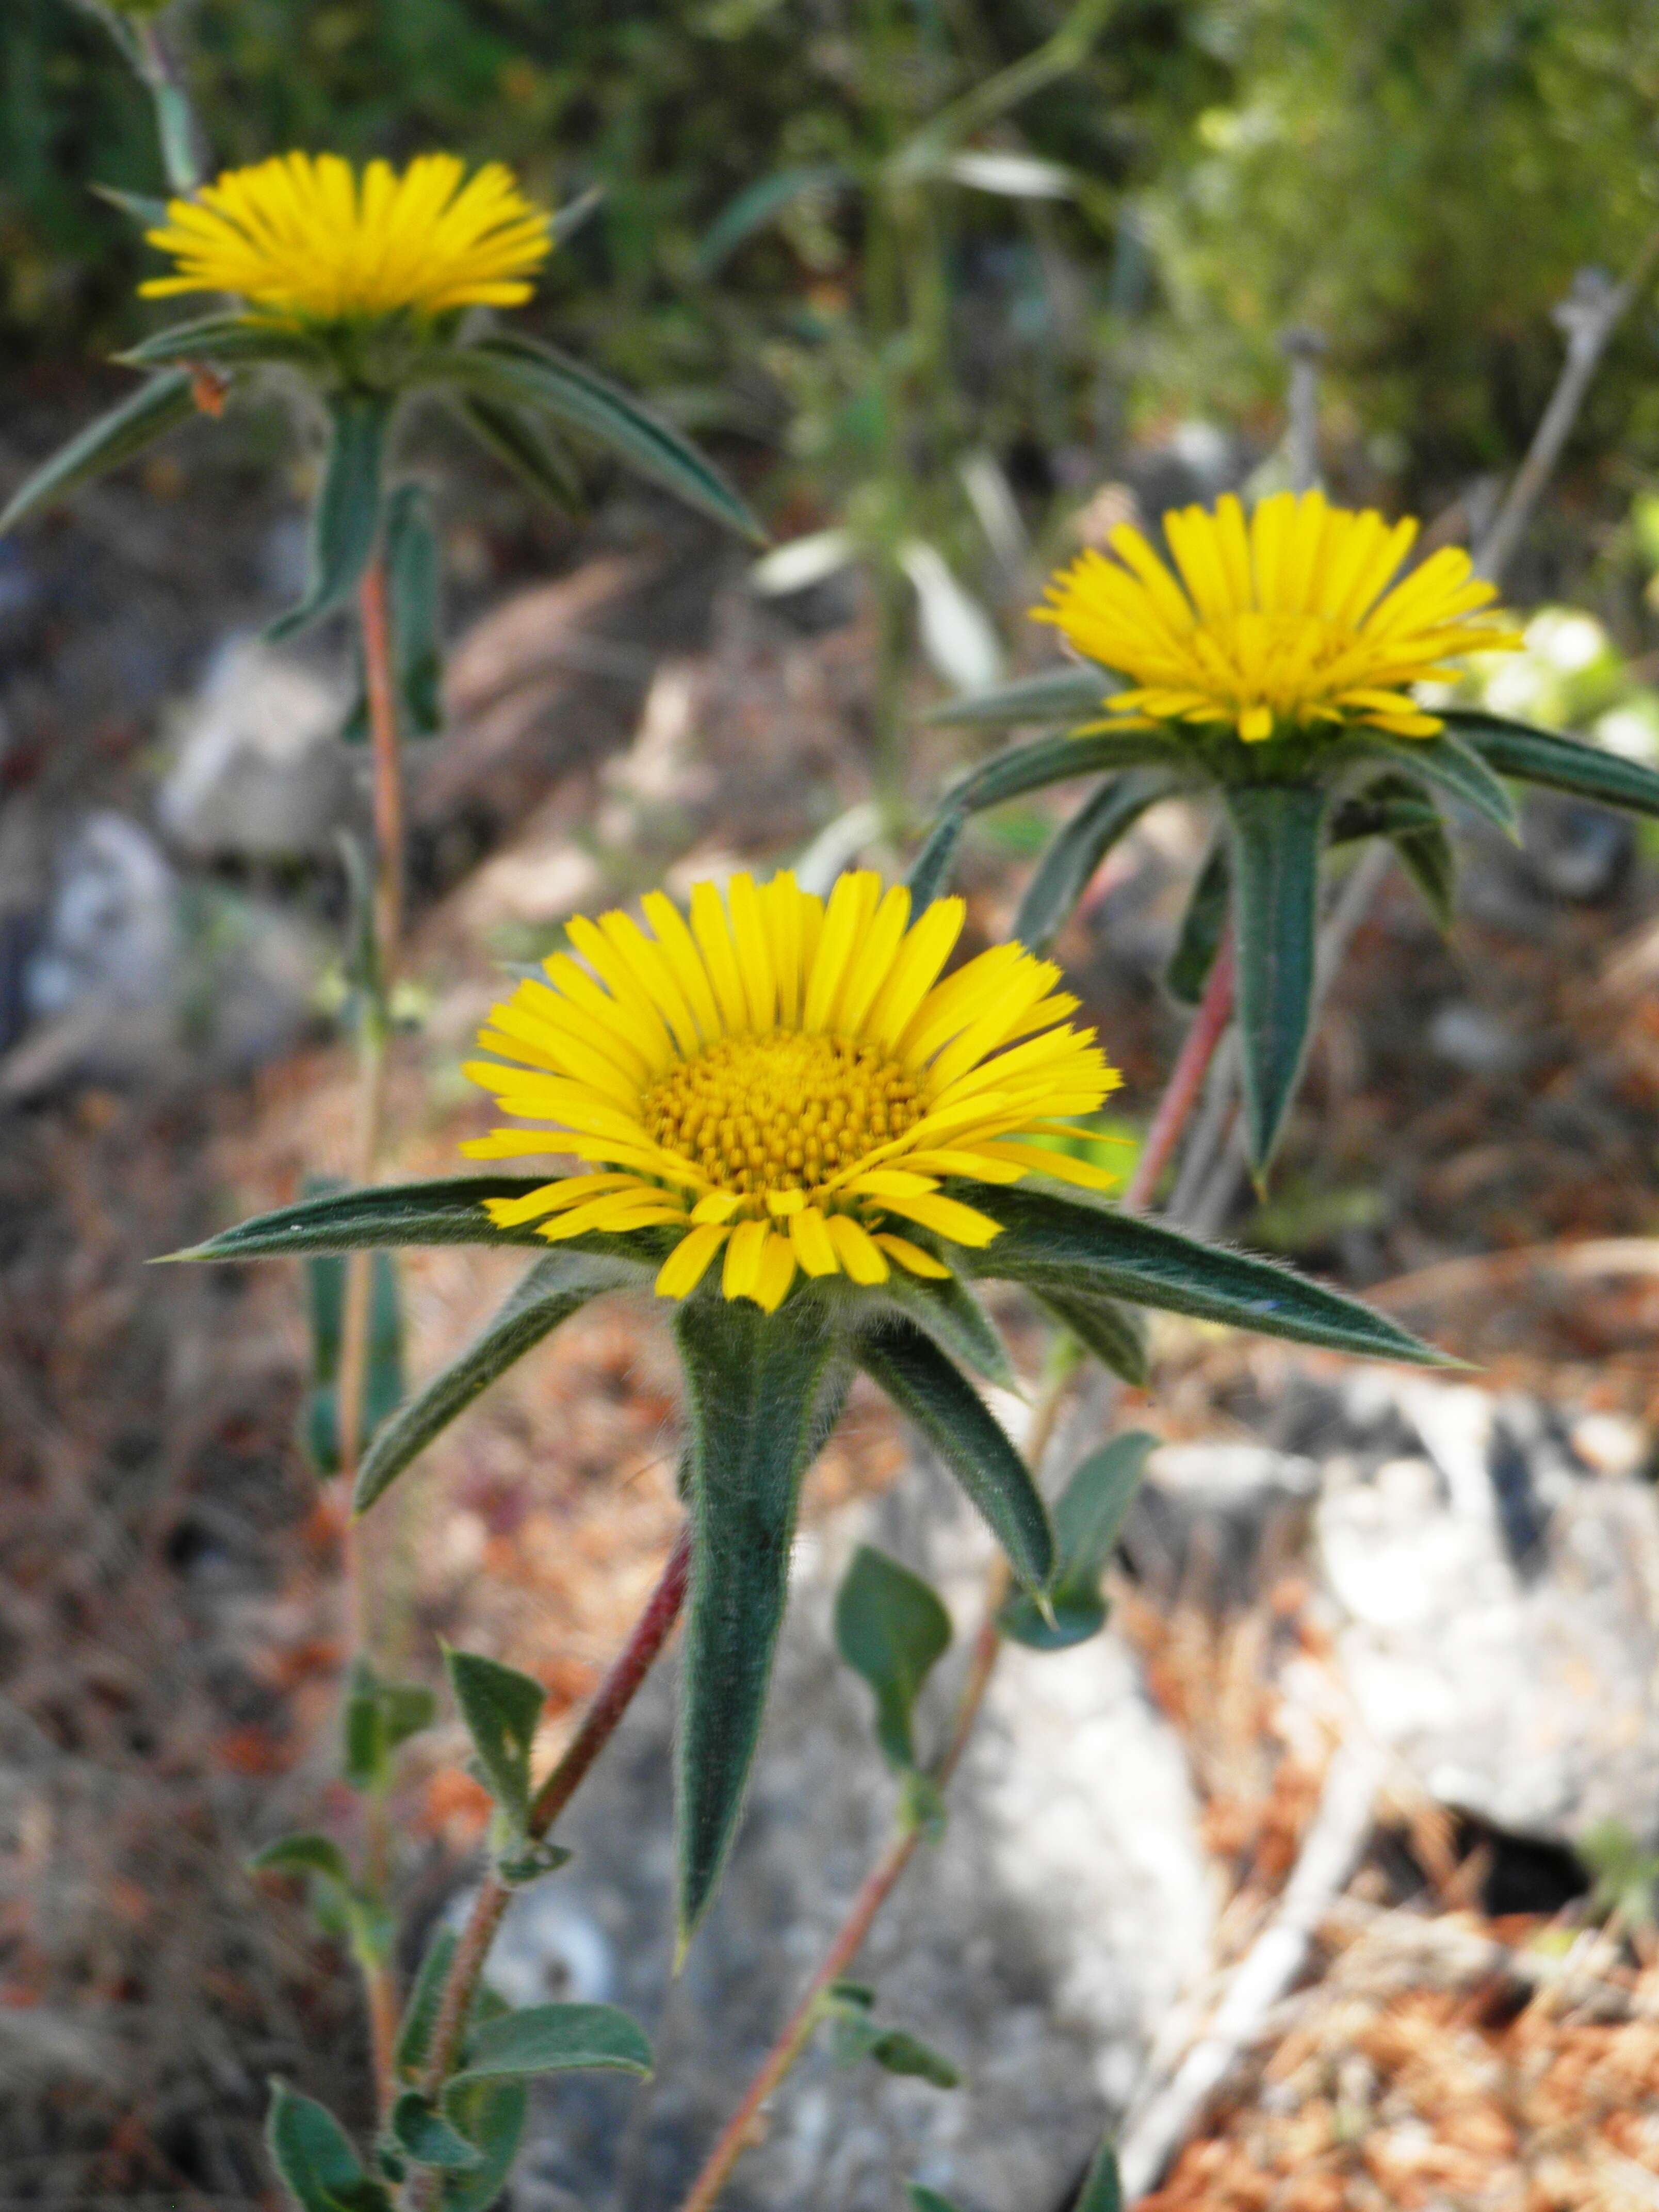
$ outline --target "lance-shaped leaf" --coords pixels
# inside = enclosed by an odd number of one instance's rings
[[[418,2090],[410,2088],[398,2097],[390,2118],[390,2130],[399,2148],[415,2163],[442,2170],[465,2171],[480,2166],[485,2162],[483,2152],[428,2103]]]
[[[1105,855],[1151,807],[1183,788],[1182,781],[1170,771],[1142,769],[1111,780],[1097,791],[1060,831],[1047,849],[1024,895],[1015,921],[1013,934],[1035,952],[1044,952],[1084,893]]]
[[[1124,2200],[1115,2146],[1109,2137],[1103,2141],[1075,2203],[1074,2212],[1123,2212]]]
[[[393,681],[402,736],[415,738],[434,737],[443,729],[441,564],[430,499],[423,485],[410,482],[398,486],[386,503],[385,552],[387,614]],[[341,736],[348,743],[367,743],[370,733],[369,701],[360,680],[360,696]]]
[[[948,1648],[951,1636],[951,1617],[928,1583],[872,1547],[860,1545],[838,1590],[835,1613],[835,1635],[841,1656],[870,1686],[875,1699],[875,1727],[878,1742],[890,1764],[901,1772],[918,1770],[913,1723],[915,1704],[930,1671]]]
[[[313,337],[277,324],[252,321],[240,315],[219,315],[174,325],[149,336],[116,357],[125,365],[139,368],[204,363],[232,366],[291,363],[314,367],[327,362],[326,350]]]
[[[413,2080],[424,2068],[433,2029],[435,2026],[457,1946],[457,1938],[453,1930],[440,1928],[432,1936],[404,2007],[394,2049],[394,2063],[400,2078]]]
[[[301,1832],[281,1838],[261,1848],[247,1862],[250,1870],[257,1872],[281,1872],[316,1875],[349,1890],[353,1878],[342,1849],[332,1839],[315,1832]]]
[[[965,1377],[925,1334],[910,1324],[881,1319],[860,1335],[855,1350],[859,1363],[902,1412],[913,1420],[957,1478],[1000,1543],[1020,1583],[1035,1591],[1046,1584],[1054,1560],[1053,1534],[1046,1509],[1023,1460]]]
[[[550,433],[521,410],[474,393],[462,396],[455,402],[458,414],[475,437],[534,492],[566,513],[580,513],[583,503],[581,482],[570,461]]]
[[[1299,1079],[1309,1039],[1316,960],[1320,841],[1328,794],[1316,784],[1229,785],[1224,793],[1231,829],[1237,963],[1237,1023],[1240,1042],[1246,1135],[1252,1164],[1260,1176],[1267,1167]]]
[[[1334,759],[1373,760],[1386,763],[1423,785],[1465,806],[1512,838],[1517,834],[1518,819],[1510,793],[1477,750],[1449,733],[1423,738],[1390,738],[1379,732],[1346,739],[1334,752]]]
[[[118,210],[140,229],[146,231],[161,227],[168,219],[168,202],[157,197],[135,193],[116,187],[94,183],[88,188],[97,197]]]
[[[1042,1302],[1108,1370],[1134,1388],[1145,1388],[1151,1376],[1144,1331],[1133,1311],[1108,1298],[1047,1291]]]
[[[1589,801],[1659,817],[1659,773],[1638,762],[1563,735],[1469,708],[1437,709],[1497,773],[1544,786]]]
[[[696,258],[696,272],[704,279],[714,276],[738,247],[800,198],[823,197],[848,188],[856,180],[842,164],[831,162],[794,167],[773,173],[743,189],[726,206],[708,229]]]
[[[325,2106],[275,2080],[266,2127],[267,2148],[278,2175],[302,2212],[381,2212],[391,2204],[386,2191],[367,2175],[345,2132]]]
[[[642,474],[714,519],[756,542],[765,543],[765,532],[727,480],[690,441],[624,391],[545,345],[518,335],[502,333],[485,337],[438,357],[439,373],[457,379],[484,398],[547,413],[587,436]]]
[[[478,2027],[468,2039],[463,2067],[452,2079],[446,2092],[446,2109],[453,2095],[486,2081],[526,2080],[550,2071],[618,2069],[641,2077],[649,2075],[653,2063],[651,2047],[641,2030],[628,2014],[610,2005],[586,2003],[548,2003],[515,2010]]]
[[[1005,728],[1034,725],[1073,723],[1092,717],[1106,697],[1121,688],[1117,679],[1095,666],[1069,663],[981,691],[932,709],[927,720],[934,725],[954,727]]]
[[[358,1471],[352,1504],[355,1513],[366,1511],[402,1472],[496,1379],[591,1299],[630,1279],[617,1264],[557,1248],[532,1267],[478,1338],[378,1432]]]
[[[535,1731],[546,1698],[543,1686],[531,1676],[481,1656],[445,1647],[444,1657],[452,1687],[473,1747],[482,1776],[498,1804],[522,1827],[529,1808],[531,1757]]]
[[[1457,859],[1435,801],[1411,777],[1392,774],[1379,778],[1335,808],[1326,842],[1332,847],[1376,836],[1387,837],[1439,927],[1449,931],[1455,918]]]
[[[1026,1283],[1042,1297],[1076,1294],[1106,1297],[1348,1353],[1430,1366],[1458,1364],[1376,1311],[1279,1263],[1203,1242],[1120,1211],[1085,1194],[1062,1193],[1034,1186],[991,1187],[964,1180],[947,1186],[952,1194],[993,1213],[1003,1224],[1000,1234],[985,1249],[963,1256],[977,1275]]]
[[[274,641],[292,635],[337,608],[352,595],[373,557],[380,532],[384,460],[392,405],[388,397],[374,392],[344,391],[331,394],[328,402],[330,432],[321,483],[313,507],[307,589],[301,604],[268,627],[267,636]]]
[[[502,1229],[493,1223],[483,1206],[488,1198],[521,1198],[546,1185],[546,1176],[461,1176],[404,1184],[375,1185],[301,1201],[254,1218],[168,1259],[179,1261],[230,1261],[372,1249],[455,1244],[515,1245],[546,1249],[532,1224]],[[632,1276],[653,1273],[671,1248],[674,1233],[647,1231],[620,1236],[586,1236],[563,1241],[563,1248],[609,1258]]]
[[[1165,973],[1166,988],[1177,1001],[1194,1007],[1199,1004],[1220,946],[1231,910],[1231,879],[1225,836],[1216,838],[1195,880]]]
[[[916,912],[945,893],[954,868],[957,849],[971,815],[969,809],[947,806],[936,818],[907,876],[907,884]]]
[[[192,378],[187,370],[174,370],[153,377],[118,405],[78,434],[26,480],[0,514],[0,533],[6,532],[140,453],[197,413]]]
[[[779,1316],[767,1316],[750,1303],[707,1295],[684,1302],[675,1322],[684,1371],[691,1437],[688,1480],[692,1550],[686,1617],[682,1717],[677,1746],[678,1905],[682,1949],[709,1904],[733,1838],[757,1738],[787,1596],[788,1563],[801,1480],[839,1410],[846,1381],[823,1309],[800,1300]]]
[[[1024,1592],[1012,1595],[1002,1608],[998,1622],[1004,1633],[1033,1650],[1056,1650],[1091,1638],[1103,1626],[1108,1613],[1099,1585],[1142,1479],[1146,1460],[1158,1440],[1149,1432],[1136,1430],[1120,1436],[1086,1457],[1076,1469],[1054,1510],[1058,1559],[1051,1589],[1052,1613],[1047,1618]]]
[[[955,1273],[941,1279],[921,1278],[896,1267],[885,1283],[874,1289],[860,1287],[848,1297],[842,1292],[836,1301],[842,1310],[854,1305],[862,1319],[883,1310],[896,1311],[933,1339],[946,1354],[1002,1387],[1013,1389],[1018,1383],[1006,1346],[974,1294]],[[835,1278],[825,1286],[835,1297],[840,1288]]]

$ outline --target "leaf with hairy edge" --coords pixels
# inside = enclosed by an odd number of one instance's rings
[[[701,511],[757,543],[767,542],[764,531],[726,479],[691,442],[620,388],[548,347],[520,335],[501,332],[438,357],[438,374],[454,378],[487,398],[547,412],[582,432],[641,473]]]
[[[292,635],[341,606],[356,589],[374,555],[380,528],[382,477],[392,402],[380,393],[343,391],[329,397],[330,437],[322,481],[312,513],[308,581],[301,603],[267,628],[266,637],[274,642]]]
[[[897,1311],[933,1340],[945,1353],[1003,1388],[1016,1389],[1017,1380],[1006,1346],[976,1298],[957,1275],[936,1279],[918,1277],[895,1267],[885,1283],[872,1290],[861,1287],[840,1302],[854,1304],[862,1321],[881,1309]]]
[[[353,1512],[364,1513],[434,1439],[501,1376],[591,1299],[631,1279],[623,1268],[582,1253],[558,1248],[532,1267],[474,1343],[435,1377],[377,1434],[359,1469],[353,1496]]]
[[[1183,789],[1183,781],[1170,771],[1136,770],[1105,783],[1066,823],[1050,843],[1024,893],[1015,920],[1013,934],[1036,953],[1044,953],[1082,896],[1107,853],[1152,805]]]
[[[962,1256],[975,1275],[1027,1284],[1038,1297],[1099,1295],[1355,1355],[1429,1366],[1461,1366],[1379,1313],[1277,1262],[1203,1242],[1117,1209],[1085,1194],[1064,1194],[1032,1186],[992,1187],[965,1180],[945,1186],[951,1194],[994,1213],[1004,1227],[988,1247]]]
[[[407,482],[396,487],[386,504],[385,565],[392,672],[402,736],[410,738],[432,738],[443,730],[441,563],[429,495],[423,485]],[[366,687],[360,678],[359,698],[341,734],[346,743],[367,743],[370,736],[370,714]]]
[[[1075,1470],[1054,1510],[1058,1560],[1051,1588],[1052,1617],[1047,1619],[1024,1593],[1013,1594],[1001,1609],[998,1622],[1006,1636],[1039,1651],[1061,1650],[1092,1638],[1104,1625],[1108,1612],[1099,1586],[1142,1480],[1146,1460],[1158,1441],[1149,1431],[1135,1431],[1120,1436],[1085,1458]]]
[[[1608,806],[1659,817],[1659,773],[1641,763],[1571,738],[1474,709],[1449,708],[1437,709],[1449,725],[1466,735],[1470,746],[1498,774],[1522,780]]]
[[[1109,2138],[1103,2142],[1076,2203],[1074,2212],[1123,2212],[1124,2201],[1115,2147]]]
[[[265,2131],[268,2150],[280,2178],[302,2212],[383,2212],[392,2201],[383,2187],[367,2175],[342,2127],[325,2106],[275,2080]]]
[[[1069,663],[994,687],[933,708],[926,718],[932,725],[953,727],[1006,728],[1044,723],[1073,722],[1092,717],[1107,697],[1121,687],[1117,679],[1103,670],[1086,665]]]
[[[513,2011],[477,2029],[468,2041],[462,2069],[453,2076],[446,2096],[484,2081],[530,2078],[552,2071],[612,2069],[648,2077],[654,2063],[651,2046],[641,2030],[628,2014],[610,2005],[586,2003],[546,2003]]]
[[[185,369],[156,375],[71,440],[27,479],[0,514],[0,534],[5,533],[107,472],[126,463],[197,413],[192,376]]]
[[[1430,738],[1391,739],[1379,733],[1348,738],[1333,750],[1334,760],[1377,760],[1471,810],[1513,840],[1518,834],[1518,819],[1511,794],[1478,750],[1449,734]]]
[[[832,162],[793,167],[758,179],[737,194],[715,219],[697,252],[695,265],[698,276],[712,277],[737,248],[797,201],[805,197],[822,197],[848,189],[855,180],[843,164]]]
[[[400,2077],[411,2080],[424,2069],[433,2029],[435,2025],[457,1945],[454,1931],[440,1928],[432,1936],[404,2007],[394,2050],[394,2064]]]
[[[1143,1329],[1133,1313],[1109,1298],[1045,1292],[1041,1300],[1096,1358],[1132,1388],[1145,1388],[1151,1378]]]
[[[860,1335],[854,1348],[859,1363],[902,1412],[915,1423],[959,1480],[1002,1546],[1018,1581],[1033,1591],[1045,1587],[1054,1562],[1053,1534],[1046,1509],[1024,1462],[965,1377],[925,1334],[910,1324],[881,1321]]]
[[[482,2164],[463,2174],[446,2174],[439,2198],[441,2212],[486,2212],[498,2202],[520,2148],[528,2109],[528,2090],[522,2081],[505,2079],[478,2081],[458,2092],[452,2087],[445,2098],[445,2118],[482,2153]]]
[[[246,365],[295,363],[312,367],[327,362],[326,349],[302,331],[228,315],[210,317],[167,328],[144,339],[115,357],[124,365],[139,368],[203,363]]]
[[[456,401],[458,414],[475,437],[536,493],[564,513],[579,514],[583,507],[582,487],[574,468],[549,434],[521,410],[473,393]]]
[[[1319,785],[1298,784],[1229,785],[1224,791],[1231,835],[1237,1031],[1240,1042],[1246,1133],[1250,1158],[1258,1177],[1266,1171],[1299,1079],[1310,1036],[1316,957],[1320,843],[1328,795]]]
[[[416,2164],[443,2170],[463,2171],[477,2168],[484,2163],[483,2154],[441,2113],[432,2108],[418,2089],[405,2090],[397,2100],[390,2118],[390,2132],[399,2148]]]
[[[930,1672],[952,1639],[950,1615],[929,1583],[870,1546],[860,1545],[840,1587],[835,1607],[835,1638],[842,1659],[869,1685],[875,1699],[875,1731],[881,1750],[895,1769],[903,1772],[918,1771],[913,1723],[915,1704]]]
[[[753,1304],[708,1295],[686,1299],[674,1320],[685,1375],[691,1442],[688,1483],[692,1548],[686,1619],[682,1716],[677,1746],[678,1913],[682,1950],[710,1903],[736,1828],[756,1745],[787,1596],[788,1563],[801,1480],[838,1413],[846,1382],[826,1312],[804,1302],[781,1316],[766,1316]]]
[[[1194,883],[1164,977],[1166,988],[1178,1002],[1193,1007],[1199,1004],[1220,946],[1231,909],[1231,879],[1226,840],[1224,835],[1216,838]]]
[[[436,1712],[436,1697],[425,1685],[385,1680],[360,1656],[349,1668],[343,1713],[343,1779],[360,1792],[383,1790],[391,1780],[392,1759],[401,1745],[431,1725]]]
[[[1455,853],[1433,796],[1413,779],[1401,773],[1384,775],[1338,805],[1331,818],[1326,842],[1331,848],[1374,836],[1386,836],[1438,927],[1448,932],[1454,923],[1457,869]]]
[[[520,1827],[529,1808],[532,1747],[546,1696],[542,1684],[520,1671],[485,1657],[445,1646],[443,1656],[452,1687],[489,1793]]]
[[[912,896],[913,910],[916,912],[946,893],[958,848],[970,816],[968,809],[947,807],[936,819],[908,872],[906,882]]]
[[[301,1201],[250,1219],[194,1247],[165,1257],[170,1261],[222,1261],[385,1248],[458,1244],[515,1245],[545,1251],[547,1244],[531,1223],[505,1229],[495,1226],[483,1208],[486,1198],[521,1198],[546,1185],[548,1176],[475,1176],[403,1184],[374,1185]],[[611,1260],[632,1279],[654,1273],[675,1241],[672,1230],[630,1231],[625,1236],[592,1235],[562,1241],[562,1249]]]

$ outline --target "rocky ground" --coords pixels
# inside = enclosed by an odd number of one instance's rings
[[[1062,1454],[1129,1418],[1167,1440],[1115,1570],[1114,1630],[1065,1658],[1010,1661],[940,1848],[880,1929],[870,1962],[886,2004],[963,2065],[963,2091],[804,2067],[732,2202],[877,2212],[913,2174],[980,2212],[1063,2212],[1099,2124],[1124,2118],[1145,2160],[1153,2116],[1330,1820],[1335,1746],[1375,1747],[1352,1854],[1318,1905],[1306,1958],[1176,2141],[1157,2208],[1647,2207],[1659,2188],[1652,2088],[1659,1984],[1641,1863],[1659,1844],[1659,1528],[1650,1484],[1659,1295],[1656,875],[1628,836],[1564,808],[1538,808],[1521,854],[1477,845],[1455,948],[1391,885],[1332,1006],[1272,1204],[1233,1228],[1374,1296],[1480,1367],[1465,1384],[1403,1386],[1170,1323],[1149,1398],[1080,1401]],[[360,2027],[341,1960],[241,1862],[267,1836],[351,1817],[331,1776],[337,1519],[296,1445],[306,1346],[289,1272],[145,1270],[143,1263],[345,1161],[351,1078],[330,1015],[342,892],[333,832],[360,803],[360,765],[331,736],[352,674],[342,640],[274,657],[256,637],[297,558],[294,501],[264,456],[195,434],[171,455],[0,552],[0,2206],[249,2207],[270,2201],[257,2142],[265,2075],[277,2070],[362,2111]],[[450,731],[413,769],[415,941],[393,1103],[400,1167],[436,1172],[486,1115],[454,1071],[507,965],[546,950],[578,906],[804,844],[865,794],[870,627],[855,592],[760,605],[731,552],[648,502],[549,526],[430,450],[456,586]],[[978,1576],[974,1534],[876,1401],[860,1399],[813,1480],[791,1634],[755,1809],[726,1896],[685,1979],[665,1982],[666,1690],[646,1700],[576,1826],[571,1874],[530,1896],[506,1959],[521,1989],[615,1992],[652,2020],[665,2060],[658,2085],[624,2103],[566,2090],[541,2111],[519,2208],[668,2207],[884,1832],[890,1793],[825,1628],[836,1565],[869,1533],[939,1577],[966,1626]],[[389,1660],[429,1674],[438,1632],[525,1665],[549,1685],[552,1740],[593,1682],[671,1540],[676,1407],[672,1359],[649,1313],[607,1304],[574,1322],[459,1426],[371,1527]],[[1178,1030],[1156,983],[1199,828],[1170,811],[1117,855],[1061,950],[1144,1113]],[[412,1757],[397,1806],[414,1926],[451,1909],[483,1820],[452,1729]],[[411,1369],[428,1370],[502,1290],[494,1263],[455,1251],[405,1269]],[[992,822],[966,856],[976,929],[1005,925],[1038,821]],[[82,394],[19,407],[1,458],[9,477],[82,406]],[[914,783],[935,790],[951,756],[927,738]],[[1029,1370],[1041,1346],[1010,1309]]]

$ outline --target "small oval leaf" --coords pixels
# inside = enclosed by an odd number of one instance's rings
[[[927,1581],[869,1546],[860,1545],[838,1592],[835,1612],[836,1643],[843,1660],[869,1684],[876,1700],[875,1727],[879,1747],[896,1770],[914,1771],[918,1766],[913,1730],[915,1705],[929,1673],[950,1645],[951,1632],[950,1615]]]
[[[653,2065],[652,2049],[642,2031],[628,2014],[609,2005],[580,2003],[549,2003],[514,2011],[478,2028],[469,2039],[462,2069],[453,2078],[446,2093],[446,2106],[452,2096],[484,2081],[529,2078],[556,2070],[617,2069],[647,2077]]]

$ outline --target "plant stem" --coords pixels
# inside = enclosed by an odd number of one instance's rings
[[[1231,1016],[1234,990],[1234,963],[1230,929],[1218,949],[1199,1005],[1157,1108],[1133,1175],[1120,1202],[1124,1211],[1138,1214],[1147,1207],[1200,1093],[1209,1066]]]
[[[387,1067],[388,1006],[400,955],[403,898],[403,811],[399,740],[383,567],[377,558],[365,573],[359,596],[373,768],[374,853],[372,976],[365,980],[361,1020],[354,1178],[359,1185],[374,1182],[379,1171],[384,1129]],[[360,1250],[346,1257],[337,1404],[338,1477],[342,1493],[349,1498],[359,1455],[369,1352],[374,1255]],[[399,2006],[390,1964],[370,1962],[363,1966],[378,2099],[383,2116],[394,2094],[393,2049]],[[368,1656],[371,1642],[366,1564],[359,1533],[349,1513],[340,1538],[349,1666]],[[372,1893],[383,1898],[390,1874],[390,1838],[384,1793],[370,1791],[366,1806],[366,1874]]]
[[[193,193],[202,180],[198,150],[198,130],[189,97],[175,68],[158,24],[143,18],[131,26],[139,72],[152,97],[165,173],[172,192],[183,197]]]
[[[623,1716],[666,1643],[684,1601],[690,1556],[690,1528],[683,1530],[634,1629],[595,1695],[574,1738],[535,1796],[527,1824],[532,1836],[544,1838],[563,1812]],[[482,1884],[460,1937],[433,2027],[422,2085],[428,2096],[436,2099],[453,2065],[489,1948],[513,1891],[492,1874]]]

